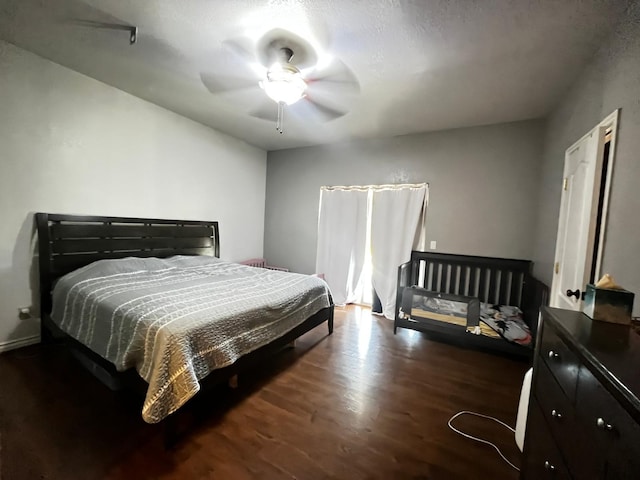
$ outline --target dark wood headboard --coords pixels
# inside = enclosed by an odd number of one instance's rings
[[[51,312],[51,293],[53,282],[63,275],[98,260],[131,257],[167,257],[175,255],[205,255],[219,257],[219,235],[218,222],[117,217],[108,217],[37,213],[35,217],[38,235],[38,239],[41,316],[43,320]]]

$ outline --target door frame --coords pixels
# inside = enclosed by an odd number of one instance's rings
[[[612,178],[616,147],[616,143],[620,109],[616,109],[603,120],[598,126],[607,129],[611,128],[611,136],[607,171],[605,180],[601,219],[600,224],[600,230],[597,255],[596,253],[595,281],[601,277],[602,258],[606,236],[606,230],[608,215],[608,210]],[[602,166],[602,158],[599,159],[599,167],[601,172]]]
[[[582,141],[595,131],[599,134],[601,130],[611,129],[611,136],[606,176],[604,180],[604,192],[602,200],[602,208],[599,233],[598,250],[594,252],[599,192],[602,185],[602,177],[603,157],[605,141],[603,136],[598,135],[600,139],[596,149],[596,166],[594,170],[595,180],[600,180],[594,186],[591,199],[591,223],[588,229],[590,238],[587,244],[586,258],[589,264],[585,266],[585,271],[590,271],[592,266],[591,259],[595,260],[594,276],[596,281],[601,276],[602,259],[606,237],[606,228],[608,216],[608,208],[610,196],[613,168],[615,156],[617,134],[619,119],[619,109],[616,109],[569,147],[565,150],[562,180],[563,184],[568,157]],[[563,221],[562,210],[564,203],[564,187],[561,189],[560,213],[558,227],[556,234],[556,246],[554,255],[551,292],[550,297],[552,302],[555,297],[559,272],[558,265],[558,251],[560,247],[560,229]],[[580,289],[585,287],[581,284]]]

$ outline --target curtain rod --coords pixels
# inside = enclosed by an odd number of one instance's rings
[[[413,184],[392,184],[376,185],[354,186],[321,186],[320,189],[325,191],[340,190],[390,190],[410,188],[415,188],[428,187],[429,183],[423,182],[425,183]]]

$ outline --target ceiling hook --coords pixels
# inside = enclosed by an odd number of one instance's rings
[[[130,33],[130,37],[129,40],[131,46],[137,42],[138,32],[138,27],[136,26],[131,26],[129,29]]]

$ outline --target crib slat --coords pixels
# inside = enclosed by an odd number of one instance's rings
[[[502,273],[500,284],[499,301],[500,304],[509,304],[510,300],[509,295],[511,286],[512,276],[512,272],[504,270]]]
[[[460,271],[458,279],[458,294],[461,295],[467,295],[466,285],[467,277],[467,268],[464,264],[460,266]]]
[[[439,291],[442,292],[448,293],[447,288],[447,278],[448,272],[450,268],[450,265],[446,264],[443,263],[442,266],[441,270],[440,283],[440,287]]]
[[[479,268],[480,271],[478,285],[478,293],[477,295],[481,302],[487,302],[486,294],[486,290],[487,268]]]
[[[455,294],[459,294],[459,287],[458,289],[459,282],[460,270],[461,270],[460,266],[456,265],[452,265],[452,270],[450,282],[450,293]]]
[[[419,262],[418,260],[413,260],[411,266],[411,285],[417,285],[418,283]]]
[[[496,288],[498,280],[499,270],[497,269],[488,269],[489,281],[489,286],[487,302],[490,303],[494,303],[497,301],[495,297],[496,297]]]
[[[476,296],[477,282],[478,268],[476,267],[469,267],[469,283],[467,296]]]
[[[521,293],[522,283],[525,275],[521,272],[513,272],[511,286],[511,291],[509,301],[509,305],[514,305],[521,306]]]
[[[435,291],[437,291],[438,287],[438,277],[439,263],[433,262],[432,265],[433,266],[431,276],[431,285],[430,290]]]

